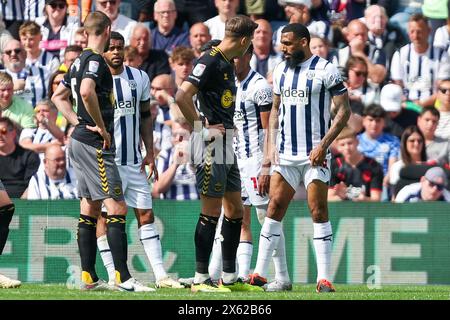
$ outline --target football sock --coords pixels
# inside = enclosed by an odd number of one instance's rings
[[[9,232],[9,226],[13,216],[15,209],[15,205],[13,204],[9,204],[4,206],[0,207],[0,255],[1,255],[6,244]]]
[[[106,235],[103,235],[97,238],[97,246],[99,250],[101,258],[106,269],[108,275],[109,281],[114,282],[115,280],[115,269],[112,255],[108,244],[107,237]]]
[[[313,241],[316,257],[317,270],[318,272],[317,277],[317,281],[321,279],[325,279],[330,280],[330,267],[331,263],[332,241],[332,231],[331,224],[329,221],[324,223],[313,223],[314,233],[314,237]]]
[[[231,219],[224,216],[221,230],[222,238],[223,238],[222,245],[222,254],[223,272],[230,273],[236,273],[236,257],[237,249],[239,245],[240,237],[242,222],[242,218],[235,219]]]
[[[237,251],[238,276],[238,277],[243,278],[247,278],[250,272],[250,267],[253,250],[253,246],[252,242],[248,241],[241,241],[239,244]]]
[[[268,267],[270,262],[272,258],[273,251],[278,247],[279,240],[281,235],[282,227],[281,222],[274,220],[270,218],[266,217],[260,233],[259,245],[256,266],[254,272],[258,274],[263,277],[267,277]]]
[[[210,277],[208,273],[201,273],[195,272],[194,281],[193,283],[195,284],[199,284],[204,282],[205,281]]]
[[[267,206],[269,205],[264,205],[260,206],[255,206],[257,217],[258,220],[261,226],[264,224],[264,220],[267,214]]]
[[[211,252],[214,240],[214,236],[218,219],[218,217],[214,217],[201,214],[197,223],[194,239],[196,251],[196,272],[200,274],[208,274],[208,265]]]
[[[281,227],[280,235],[277,248],[274,251],[272,256],[275,268],[275,279],[284,283],[291,283],[290,279],[287,266],[286,256],[285,241],[284,232]]]
[[[222,213],[217,224],[212,251],[211,259],[208,268],[209,274],[212,280],[217,281],[221,278],[222,274],[222,242],[221,229],[224,215],[222,211]]]
[[[122,283],[126,281],[131,278],[127,265],[127,251],[128,247],[126,231],[125,232],[126,220],[126,216],[122,215],[108,215],[106,220],[107,226],[107,238],[113,259],[116,272],[116,283]]]
[[[80,214],[78,226],[78,232],[77,239],[80,256],[81,260],[82,274],[82,281],[88,284],[98,281],[98,277],[95,270],[95,266],[97,250],[96,227],[97,219],[86,215]]]
[[[155,276],[156,280],[160,280],[168,276],[164,268],[163,260],[162,255],[162,249],[159,234],[154,223],[146,224],[141,226],[138,231],[139,237],[147,256],[149,260]]]

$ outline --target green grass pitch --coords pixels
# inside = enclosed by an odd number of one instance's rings
[[[295,285],[292,292],[275,293],[263,292],[254,293],[252,292],[238,292],[217,294],[205,293],[191,293],[189,289],[159,289],[155,292],[145,293],[111,292],[83,292],[79,290],[66,288],[66,286],[61,284],[23,284],[20,288],[12,289],[0,289],[0,300],[90,300],[94,299],[101,300],[450,300],[450,286],[438,285],[429,285],[417,286],[405,285],[399,286],[387,285],[383,286],[379,289],[370,289],[365,285],[335,285],[337,292],[316,294],[314,285]]]

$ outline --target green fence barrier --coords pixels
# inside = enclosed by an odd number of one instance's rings
[[[330,203],[330,215],[334,235],[332,265],[333,282],[340,283],[396,284],[402,283],[415,284],[450,284],[450,205],[445,203],[396,204],[386,203]],[[15,201],[16,211],[10,227],[10,236],[0,261],[0,272],[27,282],[60,283],[77,281],[79,277],[79,258],[76,237],[76,229],[79,212],[79,201]],[[199,201],[180,202],[168,201],[154,201],[154,209],[157,217],[156,221],[161,237],[165,268],[175,277],[188,277],[194,274],[195,258],[193,235],[200,208]],[[305,202],[292,202],[284,222],[288,264],[291,277],[297,283],[315,283],[316,269],[312,241],[313,227]],[[147,283],[154,281],[154,277],[137,234],[137,222],[131,209],[127,219],[127,231],[129,243],[129,262],[131,273],[138,279]],[[254,237],[254,250],[252,268],[255,264],[260,226],[253,211],[252,229]],[[106,278],[106,272],[97,256],[97,268],[100,276]]]

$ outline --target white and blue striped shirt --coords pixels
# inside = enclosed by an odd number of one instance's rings
[[[246,159],[263,153],[264,138],[264,134],[260,117],[261,107],[268,107],[266,111],[270,111],[273,99],[272,90],[265,78],[254,70],[250,70],[246,78],[240,82],[236,81],[237,92],[236,97],[234,119],[234,123],[237,129],[237,137],[236,141],[237,157],[241,159]]]
[[[41,17],[44,16],[45,0],[24,0],[24,20],[27,21],[29,20],[34,21],[37,17]]]
[[[28,58],[26,60],[26,66],[29,68],[36,66],[40,66],[45,68],[47,73],[49,74],[49,77],[52,73],[56,72],[60,65],[60,62],[59,57],[45,50],[41,50],[41,52],[38,58],[34,61]]]
[[[422,100],[430,97],[433,93],[433,89],[436,78],[438,63],[439,53],[437,49],[430,46],[426,52],[422,54],[418,54],[414,48],[413,44],[410,43],[404,46],[399,50],[394,53],[392,60],[390,72],[392,80],[399,80],[403,81],[405,94],[408,100]]]
[[[48,71],[45,67],[39,66],[35,66],[31,67],[26,67],[19,72],[20,73],[13,72],[8,69],[3,70],[10,74],[13,80],[21,79],[25,80],[25,85],[24,89],[15,93],[16,96],[20,97],[24,100],[28,102],[34,108],[36,105],[36,103],[43,99],[47,98],[48,92],[48,85],[49,75]]]
[[[167,192],[161,194],[161,199],[182,200],[195,200],[199,199],[198,191],[196,185],[196,177],[195,170],[192,164],[187,163],[185,164],[181,164],[177,169],[173,180]],[[156,159],[156,165],[159,175],[166,171],[173,162],[173,154],[174,148],[170,148],[161,151]]]
[[[48,177],[44,170],[39,170],[30,180],[28,187],[27,198],[29,200],[46,200],[69,199],[74,199],[78,198],[77,184],[74,175],[67,171],[65,177],[60,180],[53,180]]]
[[[150,97],[150,82],[147,74],[141,70],[128,66],[124,66],[124,71],[119,75],[113,75],[114,91],[114,110],[114,136],[116,148],[116,155],[115,160],[117,165],[122,165],[141,164],[142,158],[140,144],[141,139],[140,128],[140,103],[149,101]]]
[[[346,92],[341,75],[336,66],[324,59],[314,55],[311,58],[297,65],[295,69],[289,68],[285,60],[274,69],[273,82],[273,92],[281,97],[279,113],[279,129],[277,140],[277,145],[279,153],[280,164],[285,165],[304,164],[309,163],[309,155],[312,149],[316,147],[324,137],[330,126],[330,112],[332,96],[339,95]]]
[[[0,7],[3,18],[6,21],[23,21],[24,19],[24,14],[23,16],[24,8],[24,0],[8,0],[6,1],[0,1]]]

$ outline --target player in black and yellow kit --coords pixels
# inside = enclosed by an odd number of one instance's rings
[[[196,260],[196,271],[193,284],[190,289],[195,292],[218,292],[263,290],[246,284],[242,280],[237,278],[235,266],[236,251],[239,244],[243,212],[240,176],[232,144],[233,128],[234,104],[236,89],[234,79],[233,58],[242,56],[247,50],[251,43],[257,24],[245,16],[239,15],[228,20],[225,27],[225,37],[218,46],[207,52],[199,59],[192,72],[177,92],[176,99],[180,109],[199,137],[203,140],[201,146],[206,148],[204,153],[194,141],[194,162],[196,166],[197,184],[201,199],[201,212],[195,232]],[[225,213],[222,228],[223,239],[222,244],[223,272],[222,285],[216,286],[211,280],[208,273],[208,264],[213,244],[216,226],[223,205]],[[192,98],[196,94],[203,121],[198,117]]]
[[[81,210],[78,227],[78,244],[80,253],[82,269],[82,289],[89,290],[111,289],[108,284],[98,278],[95,269],[95,261],[97,249],[96,230],[97,217],[100,216],[102,200],[108,212],[107,223],[107,237],[116,270],[116,285],[120,291],[154,291],[154,289],[142,285],[130,275],[127,265],[127,239],[125,231],[125,227],[127,208],[124,199],[120,177],[114,159],[115,153],[114,134],[113,83],[112,76],[106,63],[101,55],[109,46],[111,23],[109,18],[101,12],[93,12],[88,15],[85,21],[84,26],[88,36],[88,46],[72,65],[64,80],[53,95],[52,100],[63,114],[75,127],[69,148],[69,153],[78,181],[78,189],[81,200],[80,206]],[[71,94],[77,109],[77,114],[74,113],[69,99]]]

